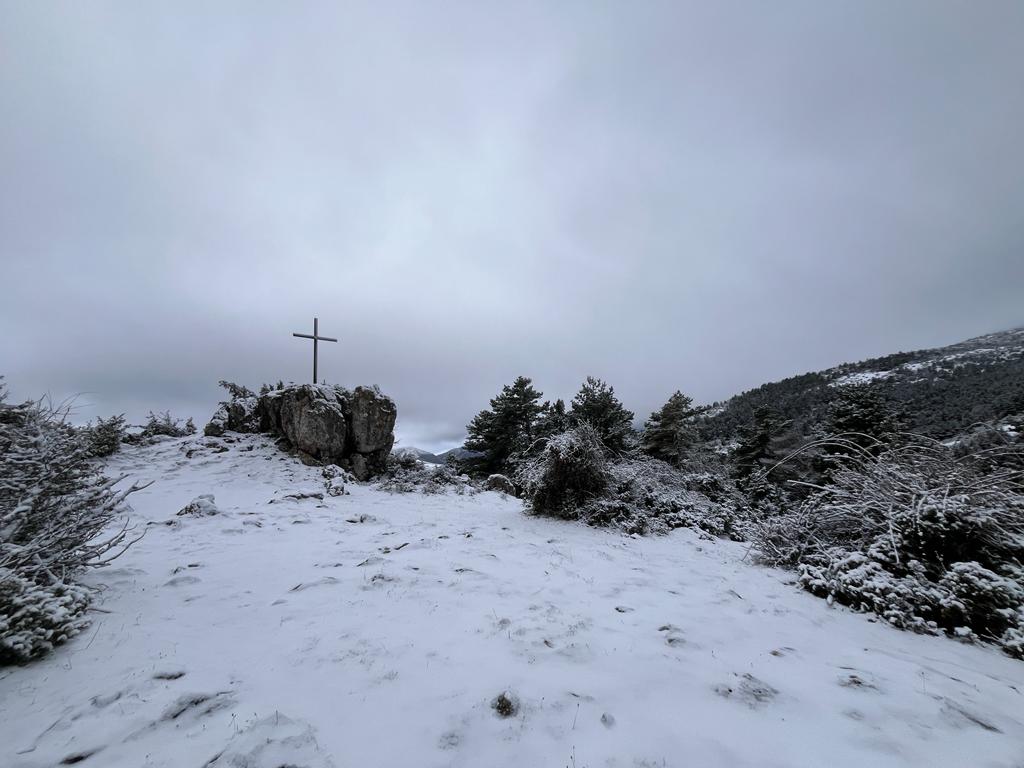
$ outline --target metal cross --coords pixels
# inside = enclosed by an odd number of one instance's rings
[[[313,383],[317,384],[317,379],[318,341],[337,342],[337,339],[318,335],[318,318],[314,318],[314,331],[313,335],[297,333],[293,333],[293,336],[302,338],[313,339]]]

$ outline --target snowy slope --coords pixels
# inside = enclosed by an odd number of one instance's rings
[[[769,406],[781,420],[791,420],[802,434],[811,434],[816,428],[827,429],[829,407],[835,396],[835,388],[847,385],[871,386],[903,412],[907,430],[938,439],[948,439],[974,427],[979,422],[994,422],[1020,413],[1024,405],[1024,328],[978,337],[942,348],[903,352],[854,363],[847,363],[822,371],[803,374],[760,386],[737,395],[707,412],[701,429],[707,436],[725,442],[735,439],[739,430],[750,424],[756,407]]]
[[[285,499],[287,493],[322,490],[321,476],[253,435],[215,454],[212,440],[186,439],[126,450],[111,469],[157,482],[132,499],[146,538],[95,579],[108,585],[92,628],[40,663],[0,672],[0,766],[170,766],[473,766],[1014,766],[1024,758],[1024,665],[991,649],[899,632],[796,590],[788,574],[748,565],[741,544],[701,540],[691,530],[644,539],[523,515],[518,501],[487,493],[472,497],[391,495],[360,485],[341,497]],[[175,517],[191,499],[212,492],[222,513],[211,517]],[[503,720],[491,707],[492,698],[507,689],[520,701],[519,714]]]

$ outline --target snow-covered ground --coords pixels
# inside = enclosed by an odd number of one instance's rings
[[[91,576],[107,586],[92,627],[44,661],[0,672],[0,766],[173,766],[311,767],[468,766],[1020,766],[1024,760],[1024,665],[992,649],[899,632],[796,590],[789,574],[748,564],[742,544],[703,540],[685,529],[661,538],[633,538],[569,523],[523,516],[520,502],[491,493],[469,496],[390,495],[362,485],[339,497],[284,498],[287,493],[323,491],[321,473],[278,452],[261,437],[250,437],[217,454],[200,438],[127,449],[111,468],[155,483],[131,499],[145,537],[112,566]],[[175,516],[193,497],[214,493],[220,514],[207,517]],[[519,701],[518,713],[502,719],[490,704],[504,690]]]

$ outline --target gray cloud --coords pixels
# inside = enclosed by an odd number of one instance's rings
[[[5,4],[0,7],[0,254],[5,289],[0,307],[0,367],[16,396],[83,393],[81,415],[168,408],[203,420],[218,398],[215,380],[302,380],[309,374],[309,343],[290,338],[319,314],[323,331],[342,340],[324,350],[320,369],[331,382],[378,383],[399,401],[401,441],[435,448],[458,441],[467,419],[516,374],[530,375],[548,395],[570,397],[587,373],[607,378],[642,417],[678,387],[708,402],[769,380],[866,356],[945,343],[1024,322],[1024,232],[1024,47],[1024,7],[1017,3],[671,3],[464,4],[460,3],[328,4]]]

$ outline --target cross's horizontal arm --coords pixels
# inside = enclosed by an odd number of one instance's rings
[[[335,338],[296,333],[293,333],[293,336],[321,341],[337,342],[338,340]]]

